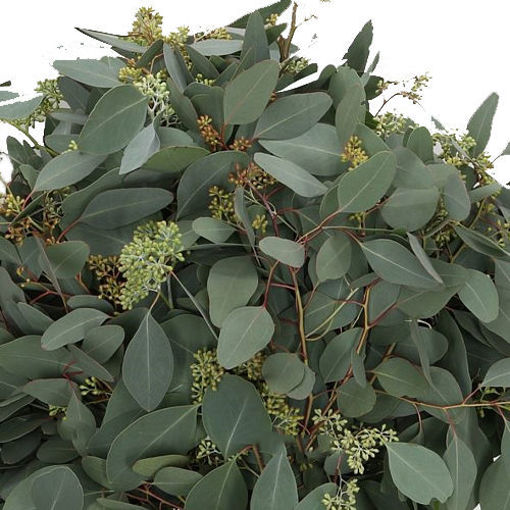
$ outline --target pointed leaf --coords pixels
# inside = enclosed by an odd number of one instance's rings
[[[122,377],[126,388],[143,409],[150,411],[156,408],[163,398],[170,384],[173,373],[173,354],[169,340],[164,331],[152,316],[149,311],[145,316],[137,331],[127,347],[122,366]]]
[[[254,158],[255,162],[268,173],[280,182],[287,186],[300,196],[307,197],[322,196],[327,190],[326,186],[313,176],[306,170],[292,162],[270,155],[262,153],[257,153]]]
[[[90,115],[81,132],[78,142],[80,149],[84,152],[92,154],[104,155],[112,153],[125,147],[143,127],[147,113],[147,98],[131,85],[124,85],[112,89],[103,96],[97,103]]]
[[[279,454],[273,457],[263,470],[254,487],[250,506],[250,510],[293,510],[298,502],[298,497],[297,486],[293,471],[286,455],[286,449],[283,449]]]
[[[231,82],[225,87],[224,104],[224,119],[225,124],[247,124],[256,121],[264,110],[276,86],[279,73],[279,67],[278,63],[272,60],[266,60],[256,64],[248,70],[242,72]]]

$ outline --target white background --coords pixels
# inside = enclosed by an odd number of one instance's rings
[[[335,0],[325,3],[315,0],[300,0],[299,19],[315,14],[318,18],[305,22],[296,39],[303,55],[319,63],[320,68],[329,63],[339,63],[353,38],[367,20],[372,19],[375,30],[372,56],[380,50],[381,58],[377,72],[387,79],[410,79],[414,74],[430,73],[432,80],[422,102],[423,109],[398,98],[391,107],[411,114],[418,121],[426,124],[432,114],[447,127],[464,129],[470,116],[480,103],[493,91],[500,94],[500,102],[488,150],[496,157],[510,141],[510,101],[509,68],[510,30],[508,24],[510,9],[504,0],[473,1],[469,0],[425,0],[420,3],[400,0],[361,0],[354,2]],[[77,2],[66,0],[18,0],[2,2],[0,41],[1,54],[0,81],[13,80],[12,90],[30,94],[38,79],[57,75],[51,66],[53,60],[81,57],[96,58],[109,52],[108,48],[74,30],[75,25],[123,35],[129,30],[133,16],[140,5],[151,5],[165,17],[165,30],[170,31],[180,25],[188,25],[195,30],[224,25],[250,10],[268,4],[271,0],[165,0],[154,0],[145,4],[140,0],[90,0]],[[503,184],[510,180],[510,156],[497,161],[495,175]],[[0,150],[5,150],[5,139],[8,134],[19,136],[12,127],[0,125]],[[3,177],[8,178],[10,164],[3,158],[0,167]]]

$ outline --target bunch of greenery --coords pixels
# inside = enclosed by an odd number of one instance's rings
[[[470,510],[480,501],[483,510],[508,509],[510,464],[510,286],[510,192],[489,177],[493,163],[485,151],[498,98],[493,93],[471,117],[465,133],[447,133],[437,120],[434,133],[385,107],[397,95],[418,104],[428,76],[417,76],[406,86],[374,75],[378,56],[367,66],[373,26],[367,23],[350,46],[341,65],[328,65],[313,79],[318,66],[297,55],[292,40],[300,17],[294,6],[288,25],[278,20],[291,1],[282,0],[217,30],[191,35],[186,27],[165,35],[160,14],[141,8],[127,37],[82,29],[83,33],[110,45],[120,56],[93,60],[55,61],[60,78],[39,83],[35,99],[0,104],[0,118],[18,128],[30,141],[6,140],[13,173],[0,204],[0,494],[2,510],[184,509],[189,510],[407,510],[420,508]],[[29,131],[38,121],[44,121],[44,139],[39,143]],[[15,98],[14,92],[0,91],[1,100]],[[371,113],[374,98],[383,105]]]

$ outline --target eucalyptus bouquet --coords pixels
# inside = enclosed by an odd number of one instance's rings
[[[492,161],[485,150],[499,97],[491,95],[472,116],[465,132],[447,132],[436,119],[434,133],[386,107],[395,96],[419,103],[427,74],[403,84],[374,75],[379,56],[367,65],[373,27],[367,23],[350,46],[341,65],[328,65],[314,77],[318,67],[297,54],[292,40],[300,19],[295,5],[286,24],[278,20],[291,1],[282,0],[214,31],[193,34],[185,27],[164,34],[160,14],[142,7],[127,37],[81,29],[84,34],[110,45],[120,56],[55,62],[59,79],[40,82],[36,98],[20,101],[12,91],[0,90],[0,118],[20,130],[24,140],[7,139],[13,174],[0,203],[0,507],[6,510],[184,509],[189,510],[400,510],[421,509],[471,510],[480,501],[483,510],[509,509],[510,418],[510,192],[490,176]],[[44,121],[44,140],[38,141],[29,130]]]

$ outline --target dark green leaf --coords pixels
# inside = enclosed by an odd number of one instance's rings
[[[88,246],[85,242],[79,241],[70,241],[51,245],[46,248],[47,257],[52,267],[53,272],[57,278],[73,278],[82,270],[89,256],[90,251]]]
[[[36,478],[33,482],[31,488],[31,497],[35,504],[36,510],[82,510],[84,502],[84,494],[82,486],[76,474],[67,466],[54,466],[47,471]]]

